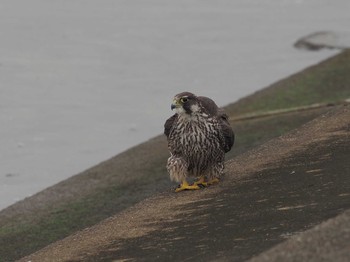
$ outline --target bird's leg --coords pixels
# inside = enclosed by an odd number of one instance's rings
[[[209,184],[205,181],[205,177],[203,176],[202,176],[198,179],[200,180],[195,181],[193,185],[205,187],[209,186],[207,185]]]
[[[184,181],[175,189],[175,192],[179,192],[185,190],[196,190],[201,188],[197,185],[189,185],[187,181],[186,180],[182,180]]]
[[[194,185],[199,186],[206,187],[215,183],[218,183],[219,181],[219,179],[218,178],[214,178],[209,181],[205,181],[205,177],[203,176],[201,176],[198,181],[194,182],[193,186]]]

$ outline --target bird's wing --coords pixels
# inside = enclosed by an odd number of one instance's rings
[[[223,144],[223,148],[225,152],[226,153],[230,151],[234,143],[235,137],[234,133],[230,125],[228,120],[228,116],[223,112],[220,112],[219,115],[219,121],[223,135],[224,139]]]
[[[176,114],[175,114],[168,119],[166,121],[164,125],[164,133],[168,138],[169,136],[169,135],[175,121],[176,120],[178,115]]]
[[[201,105],[205,112],[206,113],[212,116],[213,116],[217,115],[218,111],[218,107],[213,100],[207,97],[202,96],[198,96],[197,98],[200,102]]]
[[[216,116],[219,121],[223,135],[224,139],[224,141],[222,141],[222,145],[223,149],[226,153],[230,151],[234,143],[235,136],[233,131],[229,123],[227,114],[223,110],[218,108],[218,107],[212,99],[206,97],[200,96],[199,95],[198,99],[206,112],[207,113],[212,116]]]

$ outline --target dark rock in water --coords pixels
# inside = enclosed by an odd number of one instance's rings
[[[319,31],[303,37],[298,40],[294,45],[294,47],[313,51],[317,51],[324,48],[333,49],[346,49],[350,48],[349,34],[345,33],[340,33],[329,31]]]

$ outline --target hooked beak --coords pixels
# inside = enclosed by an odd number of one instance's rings
[[[177,99],[174,99],[172,104],[171,105],[171,110],[175,109],[176,108],[180,107],[180,105]]]

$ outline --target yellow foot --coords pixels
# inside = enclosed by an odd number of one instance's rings
[[[185,190],[197,190],[201,188],[197,185],[189,185],[187,181],[183,181],[175,190],[175,192],[179,192]]]
[[[203,187],[207,187],[208,185],[208,183],[206,182],[204,177],[200,177],[198,181],[195,181],[193,185],[201,186]]]
[[[208,185],[213,185],[211,184],[219,183],[220,180],[217,178],[215,178],[207,182]]]
[[[215,178],[209,181],[205,181],[205,178],[204,177],[200,177],[200,179],[198,181],[194,182],[193,186],[194,185],[199,186],[206,187],[215,183],[218,183],[219,181],[219,179],[217,178]]]

